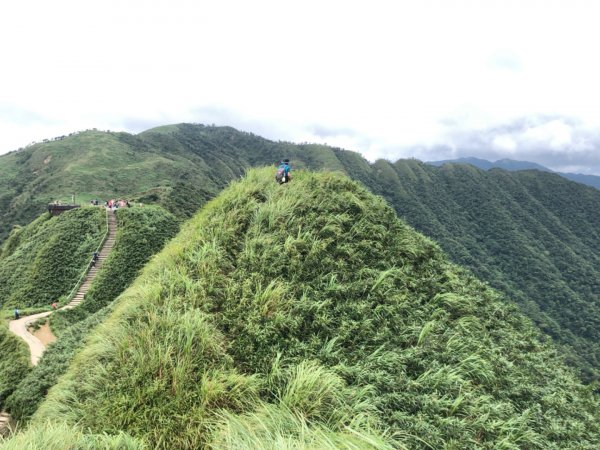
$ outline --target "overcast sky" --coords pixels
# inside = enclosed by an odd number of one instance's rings
[[[333,1],[253,1],[21,0],[1,2],[0,11],[0,154],[39,140],[90,128],[139,132],[157,125],[184,122],[229,125],[276,140],[320,142],[361,152],[369,159],[415,157],[424,161],[469,156],[491,159],[510,158],[537,162],[556,170],[600,174],[600,25],[600,1],[507,0]]]

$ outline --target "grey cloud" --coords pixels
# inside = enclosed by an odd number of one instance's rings
[[[475,157],[490,160],[494,160],[507,158],[535,162],[557,171],[575,171],[583,173],[600,175],[600,129],[587,126],[575,118],[569,117],[541,115],[521,118],[502,124],[494,125],[482,130],[474,130],[461,127],[459,122],[450,120],[444,122],[448,130],[435,146],[415,146],[410,149],[417,158],[425,160],[439,160],[463,157]]]

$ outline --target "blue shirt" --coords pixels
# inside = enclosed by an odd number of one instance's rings
[[[287,175],[290,171],[291,170],[289,164],[285,163],[283,163],[277,168],[280,169],[284,169],[284,174]]]

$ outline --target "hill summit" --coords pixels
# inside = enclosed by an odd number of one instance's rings
[[[29,429],[6,443],[4,448],[58,448],[67,442],[84,447],[94,441],[126,442],[130,449],[147,444],[152,448],[368,448],[599,448],[598,404],[590,390],[582,386],[556,356],[553,348],[540,342],[529,321],[498,299],[498,294],[450,263],[436,245],[400,221],[386,203],[346,177],[331,173],[298,172],[291,184],[279,186],[272,179],[272,170],[251,170],[245,179],[230,186],[184,226],[179,235],[147,266],[132,287],[120,296],[111,317],[92,334],[86,346],[37,412]]]

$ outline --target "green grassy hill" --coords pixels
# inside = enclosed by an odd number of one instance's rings
[[[123,208],[116,211],[118,226],[115,245],[99,271],[82,304],[76,308],[55,313],[50,320],[52,331],[60,339],[49,347],[36,367],[29,368],[29,354],[24,343],[7,331],[6,327],[0,327],[0,345],[3,349],[0,355],[0,408],[5,408],[22,424],[33,414],[49,389],[67,369],[75,352],[83,346],[90,330],[104,319],[110,310],[112,301],[137,277],[138,273],[151,257],[161,249],[165,243],[178,232],[179,220],[159,206],[146,206],[142,208]],[[58,217],[50,218],[48,214],[44,214],[30,225],[13,234],[6,244],[4,254],[10,249],[12,258],[0,259],[0,277],[13,270],[14,277],[24,288],[18,291],[7,289],[13,299],[27,299],[22,293],[35,288],[41,292],[40,297],[56,298],[71,290],[77,278],[68,280],[59,277],[64,266],[73,266],[80,256],[77,251],[87,245],[89,237],[83,232],[89,228],[96,229],[98,220],[105,225],[104,211],[92,207],[67,212]],[[47,266],[43,272],[65,284],[60,289],[50,282],[37,283],[39,266]],[[52,260],[48,255],[55,255],[58,247],[67,247],[60,254],[62,258],[60,266],[48,265]],[[77,277],[88,263],[91,252],[86,250],[76,273]],[[65,259],[65,255],[71,256],[72,260]]]
[[[39,215],[47,201],[57,199],[68,200],[74,191],[83,202],[93,198],[125,197],[136,202],[159,204],[180,218],[189,217],[209,199],[214,197],[232,180],[237,179],[250,167],[270,164],[284,157],[292,158],[294,169],[340,170],[365,184],[372,192],[384,196],[400,216],[419,231],[436,240],[453,261],[469,268],[480,278],[505,293],[507,299],[517,302],[525,313],[559,345],[571,364],[579,369],[587,381],[600,379],[600,265],[600,216],[600,193],[552,174],[529,172],[480,171],[472,167],[453,165],[437,169],[414,160],[368,162],[357,153],[320,145],[274,142],[226,127],[180,124],[156,128],[137,135],[94,131],[79,133],[56,141],[37,144],[21,151],[0,157],[0,240],[8,234],[14,224],[25,224]]]
[[[28,226],[15,228],[0,250],[0,332],[0,409],[4,409],[8,399],[31,370],[28,346],[8,330],[8,319],[12,317],[12,309],[18,307],[23,315],[51,309],[51,303],[69,294],[90,261],[92,253],[100,243],[106,228],[106,216],[102,209],[92,207],[69,210],[56,218],[45,212]]]
[[[563,364],[551,346],[542,343],[530,322],[489,288],[449,262],[437,246],[396,218],[393,209],[348,178],[334,174],[298,173],[294,182],[280,187],[273,182],[270,169],[251,171],[246,179],[231,186],[184,226],[180,234],[147,266],[134,284],[119,299],[108,319],[95,332],[37,412],[26,432],[4,443],[1,448],[65,448],[66,442],[85,448],[98,440],[127,442],[128,448],[267,448],[569,448],[596,449],[600,443],[598,403],[590,389],[582,386]]]
[[[581,369],[586,380],[599,380],[600,363],[600,193],[596,189],[571,182],[557,175],[535,171],[509,172],[495,169],[486,172],[467,165],[447,165],[439,169],[416,161],[402,160],[392,164],[381,161],[373,165],[382,184],[381,192],[394,206],[398,214],[418,230],[435,239],[453,260],[470,269],[479,277],[502,291],[560,345],[572,364]]]
[[[103,208],[87,207],[68,211],[54,217],[46,212],[26,227],[14,229],[0,252],[0,309],[36,307],[43,306],[49,307],[51,303],[69,294],[87,265],[106,231],[106,215]]]
[[[70,202],[74,193],[78,202],[88,203],[92,199],[106,200],[110,198],[123,197],[144,202],[160,203],[168,210],[182,217],[188,217],[210,198],[214,197],[229,181],[240,177],[248,167],[275,163],[286,156],[294,157],[296,162],[305,167],[335,169],[341,167],[332,150],[324,146],[310,145],[300,146],[284,143],[275,143],[251,134],[239,132],[230,128],[210,127],[200,125],[181,124],[152,129],[138,135],[125,133],[89,131],[74,134],[63,139],[40,143],[10,154],[0,156],[0,242],[5,238],[14,224],[25,225],[43,212],[47,203],[56,200]]]

